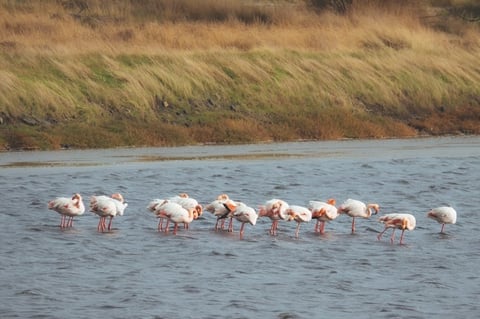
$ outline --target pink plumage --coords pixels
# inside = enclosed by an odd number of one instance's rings
[[[295,237],[298,238],[299,236],[299,231],[301,223],[306,223],[311,221],[312,217],[312,212],[306,207],[295,205],[290,205],[288,209],[286,211],[287,217],[288,215],[288,220],[294,220],[297,222],[297,226],[295,232]]]
[[[405,230],[411,231],[415,229],[416,225],[416,220],[414,216],[410,214],[400,213],[393,213],[391,214],[387,214],[380,217],[379,221],[385,225],[384,229],[377,237],[378,240],[380,240],[382,236],[388,228],[393,228],[391,239],[391,243],[393,243],[395,238],[395,229],[401,229],[402,233],[400,239],[399,244],[403,243],[404,234]]]
[[[379,205],[374,203],[366,204],[358,200],[351,199],[347,199],[345,202],[338,207],[338,213],[342,214],[343,213],[349,215],[352,219],[352,224],[351,228],[353,234],[355,231],[355,218],[359,217],[362,218],[369,218],[373,214],[377,214],[380,208]]]
[[[225,194],[222,194],[217,197],[217,199],[213,201],[206,206],[205,205],[205,210],[213,214],[217,219],[215,226],[215,230],[219,229],[219,228],[223,229],[224,225],[225,219],[229,218],[228,231],[233,232],[233,214],[237,206],[237,203],[229,198],[229,196]],[[220,220],[222,225],[219,227]]]
[[[308,206],[312,213],[312,218],[317,220],[314,230],[319,233],[324,234],[325,223],[333,220],[337,218],[339,214],[337,209],[335,206],[336,202],[334,199],[330,199],[326,202],[316,201],[310,201]]]
[[[102,195],[100,196],[91,196],[90,201],[90,211],[98,215],[100,218],[99,222],[97,226],[97,230],[100,231],[111,230],[112,223],[114,216],[122,216],[128,204],[124,202],[124,199],[122,195],[117,192],[110,197]],[[108,216],[110,218],[109,223],[107,228],[106,224],[106,219]]]
[[[265,202],[265,204],[259,207],[259,217],[269,217],[272,221],[270,231],[270,235],[277,235],[278,224],[279,220],[286,220],[288,217],[286,211],[289,207],[288,203],[282,200],[278,199],[272,199]]]
[[[55,199],[48,202],[48,209],[54,210],[61,215],[60,227],[63,228],[73,227],[73,221],[74,217],[82,215],[85,211],[85,207],[80,194],[76,193],[70,198],[64,197],[59,197]]]
[[[155,210],[155,214],[160,218],[166,218],[175,224],[173,233],[177,235],[178,225],[179,223],[183,223],[187,225],[191,223],[195,219],[197,218],[197,212],[193,209],[188,210],[184,208],[179,204],[174,202],[167,202],[158,206]],[[165,229],[165,232],[168,232],[168,225]]]

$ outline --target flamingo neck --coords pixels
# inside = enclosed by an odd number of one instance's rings
[[[375,209],[375,205],[374,204],[371,204],[367,205],[367,210],[368,216],[371,216],[373,213],[373,209]]]
[[[77,208],[80,208],[80,200],[78,196],[75,196],[73,201],[73,205]]]

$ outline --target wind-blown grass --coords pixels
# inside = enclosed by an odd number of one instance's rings
[[[357,1],[347,16],[312,10],[302,2],[276,2],[272,4],[231,1],[205,1],[201,8],[198,1],[172,1],[119,1],[114,3],[93,0],[89,1],[1,1],[0,27],[0,144],[5,148],[109,147],[131,145],[173,145],[199,143],[243,143],[273,140],[404,137],[422,134],[480,134],[480,64],[480,34],[476,23],[463,22],[461,32],[449,33],[437,30],[420,18],[434,7],[412,6],[379,6],[374,0],[361,7]]]

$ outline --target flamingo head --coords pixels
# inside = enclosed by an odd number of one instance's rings
[[[189,195],[186,193],[180,193],[179,196],[181,198],[189,198]]]
[[[197,214],[197,218],[201,216],[202,216],[203,212],[203,208],[202,205],[199,204],[195,206],[195,210]]]
[[[221,194],[217,196],[217,200],[225,201],[229,199],[229,196],[226,194]]]
[[[193,218],[194,220],[198,219],[199,216],[197,211],[196,209],[192,209],[191,212],[193,214]]]
[[[78,208],[80,207],[80,203],[82,200],[82,198],[80,194],[79,193],[75,193],[72,197],[72,201],[74,202],[74,206]]]
[[[122,195],[119,193],[115,193],[111,195],[111,198],[115,199],[121,202],[122,203],[124,203],[124,199]]]
[[[327,200],[327,203],[333,206],[337,205],[336,204],[336,200],[332,198],[331,198]]]
[[[291,209],[287,209],[286,212],[286,220],[289,221],[295,220],[296,216],[297,218],[297,213]]]
[[[75,193],[75,195],[74,193],[71,199],[74,201],[78,202],[82,200],[82,198],[80,194],[79,193]]]
[[[234,202],[230,200],[227,200],[227,201],[223,203],[223,206],[230,212],[234,212],[236,210],[237,206],[238,205]]]
[[[369,204],[368,207],[373,209],[374,211],[373,215],[374,213],[375,215],[378,214],[379,210],[380,210],[380,206],[377,204]]]

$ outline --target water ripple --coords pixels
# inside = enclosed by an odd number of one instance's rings
[[[477,194],[480,159],[477,142],[461,154],[458,144],[450,151],[443,140],[382,141],[380,146],[373,141],[354,142],[355,149],[375,151],[377,156],[368,157],[362,153],[334,152],[336,156],[311,156],[175,161],[121,162],[121,158],[101,166],[0,168],[3,174],[0,186],[3,202],[0,213],[0,293],[2,318],[312,318],[316,317],[337,318],[476,318],[478,314],[480,245]],[[356,235],[350,234],[351,219],[343,215],[326,225],[326,234],[315,234],[312,222],[301,226],[299,240],[294,235],[296,223],[280,222],[277,237],[269,234],[271,220],[261,217],[255,226],[248,225],[242,241],[239,237],[239,224],[234,222],[234,232],[214,231],[215,217],[207,213],[194,222],[189,230],[180,229],[177,236],[156,231],[157,219],[144,208],[150,199],[174,195],[186,191],[202,203],[208,203],[222,192],[256,207],[272,197],[283,198],[292,203],[306,204],[309,199],[337,198],[337,204],[350,197],[380,202],[381,215],[358,220]],[[73,229],[60,229],[58,214],[47,209],[48,200],[59,195],[66,196],[78,191],[86,198],[94,194],[124,193],[129,204],[124,216],[114,218],[114,231],[102,233],[95,231],[99,218],[88,212],[76,219]],[[384,227],[377,220],[383,213],[409,211],[417,217],[417,229],[405,234],[405,245],[391,244],[389,240],[377,241],[376,236]],[[459,217],[456,225],[447,225],[445,233],[439,233],[440,225],[425,216],[430,207],[449,203],[456,206]],[[329,147],[343,149],[351,142],[334,142]],[[310,146],[301,143],[290,145],[296,148]],[[129,155],[135,156],[136,150],[129,150]],[[208,148],[205,154],[216,150]]]

